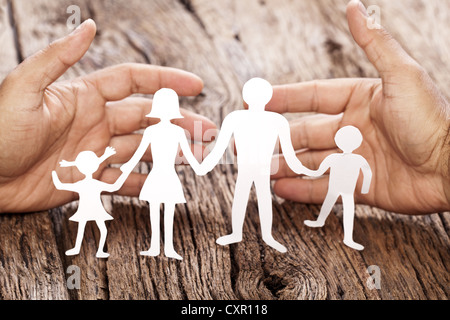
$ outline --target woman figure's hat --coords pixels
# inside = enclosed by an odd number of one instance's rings
[[[179,102],[179,98],[176,92],[171,89],[163,88],[156,92],[153,98],[152,111],[146,116],[152,118],[167,119],[171,120],[174,119],[178,119],[185,118],[180,114]]]

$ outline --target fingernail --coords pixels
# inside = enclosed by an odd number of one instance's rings
[[[358,0],[357,3],[358,1],[358,7],[361,13],[366,17],[368,17],[369,16],[367,12],[366,8],[362,2]]]

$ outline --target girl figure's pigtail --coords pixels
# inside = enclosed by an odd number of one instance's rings
[[[64,160],[60,162],[60,166],[64,168],[68,167],[72,167],[76,166],[75,162],[69,162]]]

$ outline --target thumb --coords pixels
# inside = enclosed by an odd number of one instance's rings
[[[366,9],[360,0],[352,0],[347,7],[347,15],[350,31],[354,39],[357,43],[365,52],[368,58],[378,71],[383,79],[389,73],[395,72],[406,65],[416,66],[417,64],[406,52],[398,42],[380,25],[369,16]]]
[[[16,68],[11,75],[19,81],[26,82],[26,86],[34,92],[41,92],[60,77],[71,67],[82,58],[89,48],[96,34],[96,26],[94,21],[90,19],[82,24],[69,35],[52,43],[46,48],[35,54],[27,59]]]

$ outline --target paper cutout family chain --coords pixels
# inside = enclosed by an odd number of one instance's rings
[[[130,161],[121,167],[122,174],[114,184],[109,184],[93,179],[93,175],[103,161],[115,154],[115,149],[108,147],[100,159],[91,151],[81,152],[74,162],[61,161],[61,167],[75,166],[86,178],[73,184],[61,183],[55,171],[52,173],[54,183],[57,189],[79,193],[79,205],[77,211],[69,220],[79,222],[75,247],[67,251],[67,255],[79,254],[86,223],[91,220],[96,222],[101,234],[97,254],[97,258],[105,258],[110,255],[103,251],[107,234],[105,221],[113,219],[103,207],[100,196],[102,192],[113,192],[119,190],[129,175],[144,155],[150,145],[153,159],[153,165],[138,198],[149,202],[152,234],[150,249],[140,253],[146,256],[156,256],[160,254],[160,206],[164,203],[164,252],[167,257],[182,260],[181,256],[175,252],[173,245],[173,227],[175,204],[186,203],[182,186],[175,169],[175,163],[179,148],[197,175],[204,175],[211,171],[219,162],[234,135],[237,156],[238,174],[232,210],[232,233],[217,240],[217,244],[224,245],[240,242],[242,238],[243,224],[251,186],[255,185],[258,202],[262,237],[266,244],[281,252],[287,252],[286,248],[272,237],[272,197],[270,187],[271,165],[274,151],[279,138],[282,151],[288,165],[295,173],[318,178],[330,169],[328,192],[317,221],[304,221],[308,227],[322,227],[338,198],[343,197],[344,243],[348,246],[357,250],[362,250],[363,246],[353,241],[353,228],[355,211],[354,194],[360,170],[364,176],[362,194],[368,194],[373,173],[364,157],[351,153],[362,145],[363,138],[360,131],[352,126],[344,127],[337,132],[335,139],[337,146],[344,152],[330,155],[322,163],[317,171],[310,170],[303,166],[296,156],[291,140],[289,123],[282,115],[264,110],[266,106],[272,98],[273,89],[268,81],[255,77],[246,83],[243,90],[243,98],[250,108],[230,113],[224,121],[214,149],[201,164],[194,157],[184,131],[181,127],[173,124],[171,120],[181,118],[178,95],[172,89],[162,89],[155,93],[151,113],[146,117],[157,118],[161,120],[158,124],[148,127],[144,132],[141,144]]]

